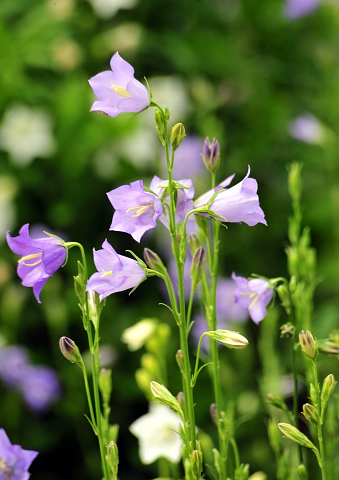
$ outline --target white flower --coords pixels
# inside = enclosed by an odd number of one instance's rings
[[[139,452],[142,463],[149,464],[155,461],[160,457],[164,457],[175,464],[180,461],[182,449],[182,441],[179,433],[179,429],[182,424],[180,417],[169,408],[163,405],[155,404],[151,403],[149,413],[142,416],[138,419],[130,426],[130,431],[139,439]]]
[[[89,0],[93,8],[99,17],[105,19],[113,17],[117,12],[120,8],[127,9],[133,8],[136,4],[138,0]]]
[[[323,127],[317,118],[310,114],[306,113],[295,118],[291,123],[289,127],[289,133],[295,138],[304,142],[314,144],[321,144],[325,137],[325,132]]]
[[[155,330],[157,325],[157,321],[151,318],[147,318],[142,320],[133,326],[126,329],[123,333],[121,338],[122,342],[126,343],[130,351],[135,351],[141,348],[152,334],[153,334]]]
[[[50,155],[53,151],[55,146],[51,131],[51,120],[49,116],[46,112],[28,107],[23,105],[15,105],[5,113],[3,121],[0,127],[0,147],[5,150],[8,151],[14,163],[21,165],[27,165],[36,157],[40,156],[45,157]]]

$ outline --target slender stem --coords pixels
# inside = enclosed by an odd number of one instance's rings
[[[317,431],[319,444],[320,454],[320,466],[322,473],[322,480],[326,480],[325,456],[324,447],[322,427],[323,421],[323,412],[321,406],[321,398],[320,387],[319,383],[316,359],[312,359],[312,365],[314,376],[314,381],[317,394],[317,403],[316,407],[317,407],[318,416]]]
[[[294,340],[295,339],[291,338],[292,362],[293,384],[294,385],[293,392],[293,412],[294,426],[298,429],[299,420],[298,419],[298,382],[297,378],[296,357],[296,351],[294,347],[295,347]],[[300,465],[301,461],[301,446],[297,444],[297,450],[298,462]]]

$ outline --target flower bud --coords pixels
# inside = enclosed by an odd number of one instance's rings
[[[85,304],[86,301],[85,286],[83,279],[83,277],[79,275],[73,277],[74,279],[74,287],[76,295],[78,298],[81,306]]]
[[[163,120],[160,110],[156,108],[155,111],[155,123],[157,132],[160,140],[163,146],[165,147],[166,144],[165,139],[165,134]]]
[[[109,369],[101,368],[99,372],[98,380],[99,388],[105,404],[109,403],[112,390],[112,383],[111,370]]]
[[[80,366],[82,362],[82,358],[78,348],[76,345],[74,341],[67,337],[64,336],[60,338],[59,345],[61,352],[64,356],[64,357],[70,361],[70,362],[75,363]]]
[[[116,442],[112,441],[111,440],[107,447],[107,454],[108,462],[112,471],[113,475],[113,479],[117,478],[119,459],[118,448]]]
[[[209,171],[214,172],[216,171],[219,165],[220,155],[220,144],[214,137],[212,143],[211,144],[208,137],[206,137],[203,148],[202,158],[206,167]]]
[[[286,285],[284,284],[282,284],[278,286],[277,285],[276,290],[282,303],[282,305],[285,309],[288,315],[290,314],[291,310],[291,303],[289,291]]]
[[[335,379],[332,373],[324,379],[322,390],[321,393],[321,405],[322,409],[326,408],[327,405],[333,393],[336,383]]]
[[[201,245],[198,237],[195,233],[191,233],[188,239],[188,244],[189,242],[190,249],[192,256],[193,256],[196,251]]]
[[[283,423],[279,423],[278,426],[280,430],[283,434],[285,437],[298,444],[305,447],[313,449],[316,449],[315,445],[302,433],[295,427],[289,424]]]
[[[287,409],[287,407],[285,403],[280,396],[273,394],[269,394],[268,393],[267,398],[268,403],[282,410],[286,411]]]
[[[196,479],[200,479],[203,466],[203,463],[202,452],[194,449],[190,456],[191,467],[193,475]]]
[[[308,421],[317,426],[319,421],[318,413],[316,409],[313,405],[310,405],[309,403],[305,403],[302,408],[303,410],[303,414]]]
[[[178,123],[172,127],[170,139],[171,147],[174,152],[179,146],[181,142],[185,136],[185,129],[183,124],[182,123]]]
[[[276,420],[269,419],[268,422],[267,429],[269,441],[269,443],[273,451],[276,456],[279,456],[281,452],[281,447],[282,439],[277,425],[275,421]]]
[[[151,250],[145,247],[144,252],[144,259],[148,267],[153,270],[164,275],[168,274],[167,273],[167,270],[160,258],[156,253]]]
[[[184,355],[183,351],[179,349],[176,354],[176,360],[179,367],[180,371],[182,375],[185,375],[184,359]]]
[[[299,480],[308,480],[307,470],[306,469],[305,465],[301,464],[300,464],[297,469]]]
[[[301,195],[302,188],[301,175],[302,166],[301,164],[297,162],[293,162],[290,166],[289,170],[288,179],[288,184],[289,192],[293,200],[299,200]]]
[[[299,339],[301,347],[303,351],[309,358],[314,359],[316,358],[317,354],[317,347],[316,347],[314,339],[311,333],[307,329],[306,333],[302,330],[300,334],[299,335]]]
[[[165,386],[158,383],[154,381],[153,380],[150,384],[151,391],[153,395],[153,397],[161,403],[169,407],[178,413],[179,413],[182,418],[183,418],[183,413],[179,404],[177,400],[169,391]]]
[[[210,413],[212,420],[216,426],[217,424],[218,426],[218,419],[217,406],[214,402],[210,407]]]
[[[206,258],[205,251],[202,247],[198,247],[193,256],[192,260],[191,269],[192,291],[195,291],[199,283],[202,278],[206,261]]]
[[[185,407],[185,397],[183,392],[179,392],[176,398],[182,410],[184,411]]]
[[[233,348],[240,349],[246,347],[248,344],[248,340],[237,332],[226,330],[217,330],[215,331],[211,331],[207,332],[207,335],[214,340],[229,348]]]

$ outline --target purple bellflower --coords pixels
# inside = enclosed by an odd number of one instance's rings
[[[126,112],[138,112],[143,110],[149,105],[150,101],[149,93],[145,86],[134,78],[134,69],[130,64],[121,58],[117,51],[112,58],[110,63],[111,71],[106,71],[98,74],[90,79],[89,83],[99,100],[95,101],[91,107],[91,111],[100,111],[112,117],[116,117],[119,113]]]
[[[0,428],[0,478],[11,480],[28,480],[30,476],[28,469],[35,458],[39,453],[35,451],[25,450],[19,445],[12,445],[4,429]]]
[[[143,234],[148,230],[156,226],[156,220],[163,214],[163,210],[161,201],[156,195],[144,191],[143,181],[139,180],[131,183],[130,185],[123,185],[107,193],[109,199],[116,211],[115,211],[111,225],[110,230],[125,232],[131,234],[134,239],[139,242]]]
[[[45,412],[50,406],[54,402],[60,398],[61,394],[60,382],[57,374],[54,370],[46,366],[40,365],[30,365],[25,368],[25,374],[22,379],[20,387],[20,391],[28,407],[33,411],[41,413]]]
[[[234,296],[235,303],[244,308],[247,308],[251,319],[257,324],[267,315],[266,307],[272,298],[273,294],[273,290],[270,286],[268,281],[259,278],[250,280],[243,277],[237,276],[232,272],[232,277],[237,286]]]
[[[294,20],[302,17],[306,15],[311,13],[317,9],[320,4],[321,0],[286,0],[283,9],[284,16],[290,20]]]
[[[139,266],[136,260],[124,256],[118,255],[110,244],[105,240],[102,246],[103,249],[96,251],[94,249],[94,262],[98,271],[91,276],[86,287],[86,291],[93,290],[99,294],[101,301],[110,294],[122,291],[136,287],[146,276],[145,270]]]
[[[7,231],[7,241],[11,250],[22,257],[19,261],[17,272],[24,286],[33,287],[34,294],[38,302],[41,303],[39,296],[42,289],[46,281],[64,264],[66,257],[66,250],[64,246],[60,245],[63,241],[57,238],[48,236],[36,239],[31,238],[29,234],[29,224],[25,224],[21,229],[18,237],[11,237]]]
[[[234,223],[244,222],[250,226],[255,226],[258,222],[267,225],[263,211],[259,205],[259,198],[257,194],[258,185],[255,179],[249,178],[250,170],[249,166],[247,176],[240,182],[234,186],[228,189],[224,188],[217,196],[209,206],[210,210],[225,218],[226,220],[218,219],[225,222],[236,222]],[[195,203],[195,208],[205,206],[217,191],[222,187],[228,186],[234,177],[233,174],[215,188],[202,195]]]
[[[193,203],[194,191],[194,187],[193,182],[189,179],[184,179],[177,182],[187,188],[177,188],[177,202],[176,206],[175,219],[176,223],[185,219],[186,214],[194,208]],[[163,180],[156,176],[154,176],[150,185],[150,190],[154,192],[160,199],[165,189],[168,184],[168,181]],[[161,215],[159,219],[168,229],[168,222],[165,215]],[[165,198],[165,202],[169,203],[169,193]]]

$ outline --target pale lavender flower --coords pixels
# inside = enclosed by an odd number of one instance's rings
[[[310,114],[306,113],[295,118],[291,123],[289,127],[289,132],[291,135],[293,137],[304,142],[314,144],[321,144],[324,139],[325,135],[324,129],[317,118]]]
[[[201,160],[201,154],[203,147],[203,142],[200,137],[193,135],[187,135],[182,141],[175,153],[173,168],[172,173],[172,178],[178,181],[179,178],[194,178],[205,172],[204,164]],[[164,175],[167,174],[165,155],[162,162],[163,171]]]
[[[115,211],[111,225],[110,230],[125,232],[131,234],[134,239],[139,242],[142,236],[146,231],[155,227],[157,219],[162,215],[163,211],[161,200],[156,195],[144,191],[143,181],[139,180],[131,183],[130,185],[124,185],[113,190],[107,193],[109,199],[116,211]]]
[[[25,373],[26,369],[29,364],[29,360],[27,351],[24,347],[18,346],[6,346],[0,348],[0,376],[3,381],[7,387],[14,388],[20,385]]]
[[[94,249],[94,262],[98,271],[91,276],[86,287],[86,291],[93,290],[99,294],[101,301],[110,294],[134,288],[136,286],[145,278],[146,274],[144,269],[138,265],[136,260],[123,256],[117,254],[111,245],[105,240],[102,245],[103,249],[96,251]]]
[[[143,110],[149,105],[150,101],[149,94],[145,86],[134,78],[134,69],[130,64],[121,58],[117,51],[112,58],[110,63],[111,71],[106,71],[98,74],[89,80],[90,85],[99,100],[95,101],[91,107],[91,111],[100,111],[112,117],[116,117],[119,113],[126,112],[138,112]]]
[[[283,8],[283,12],[286,18],[293,20],[304,16],[316,10],[320,4],[321,0],[286,0]]]
[[[258,185],[255,179],[249,178],[250,170],[249,166],[247,176],[240,182],[234,186],[228,189],[224,188],[217,196],[209,206],[210,210],[225,218],[219,221],[240,223],[238,222],[244,222],[250,226],[255,226],[258,222],[267,225],[263,211],[259,205],[259,198],[257,194]],[[214,189],[210,190],[199,198],[195,203],[195,208],[205,206],[215,193],[222,187],[228,186],[235,175],[232,175]]]
[[[248,312],[252,320],[257,324],[267,315],[266,307],[271,300],[273,295],[273,290],[270,286],[268,281],[259,278],[248,280],[243,277],[237,276],[232,272],[232,277],[237,286],[234,297],[234,301],[240,306],[248,309]]]
[[[47,236],[42,238],[36,239],[31,238],[29,234],[29,224],[25,224],[21,229],[18,237],[11,237],[7,231],[7,241],[11,250],[22,257],[19,261],[17,272],[24,286],[33,287],[34,294],[38,302],[41,303],[39,296],[42,289],[46,281],[64,264],[66,257],[66,249],[61,244],[63,240]]]
[[[25,401],[31,410],[38,412],[43,412],[47,410],[51,404],[60,398],[61,394],[60,382],[57,374],[54,370],[46,366],[29,365],[25,369],[25,374],[21,380],[20,391]]]
[[[0,430],[0,478],[7,480],[28,480],[30,476],[28,469],[35,458],[39,453],[35,451],[25,450],[19,445],[12,445],[4,429],[2,427]]]
[[[189,179],[184,179],[177,182],[187,188],[177,188],[177,201],[175,215],[175,219],[176,223],[183,220],[189,211],[193,210],[193,206],[194,188],[193,182]],[[154,192],[158,197],[161,197],[165,189],[168,185],[168,181],[163,180],[156,176],[154,176],[150,185],[150,190]],[[167,219],[165,215],[161,215],[159,219],[168,229],[168,223]],[[165,198],[165,202],[169,203],[169,193]],[[168,217],[168,211],[167,214]]]

